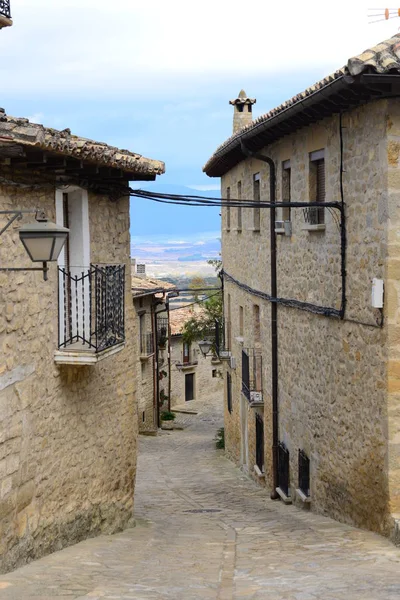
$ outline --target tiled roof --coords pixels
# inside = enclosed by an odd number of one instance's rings
[[[162,175],[165,171],[165,166],[163,162],[147,158],[127,150],[121,150],[112,146],[74,135],[67,129],[61,131],[30,122],[28,119],[8,116],[0,108],[0,146],[18,145],[24,147],[29,147],[59,154],[68,157],[87,161],[102,166],[120,169],[124,172],[148,175]]]
[[[176,285],[166,282],[160,280],[154,279],[149,278],[132,276],[131,281],[132,289],[132,293],[133,297],[138,297],[146,295],[172,291],[176,289]]]
[[[359,55],[349,59],[346,65],[308,88],[267,113],[259,117],[226,140],[223,144],[218,147],[216,151],[207,162],[202,171],[208,172],[214,165],[215,159],[224,155],[226,151],[234,145],[245,133],[248,140],[252,131],[256,132],[258,126],[272,119],[289,108],[301,102],[306,98],[322,90],[334,81],[347,76],[351,77],[355,77],[363,73],[377,73],[384,74],[393,73],[400,74],[400,33]]]
[[[178,308],[179,309],[174,308],[170,310],[169,314],[171,333],[172,336],[177,335],[181,335],[185,324],[190,318],[203,312],[203,308],[198,305],[191,305]]]

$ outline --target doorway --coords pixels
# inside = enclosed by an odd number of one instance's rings
[[[195,375],[196,374],[192,373],[190,374],[186,374],[185,377],[185,401],[190,401],[194,399],[194,383]]]

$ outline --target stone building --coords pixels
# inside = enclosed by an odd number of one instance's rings
[[[171,339],[170,343],[171,351],[171,408],[191,400],[205,400],[218,392],[223,393],[223,372],[222,363],[219,358],[211,356],[203,356],[197,343],[189,344],[183,341],[182,333],[186,321],[192,317],[196,312],[201,313],[202,311],[199,305],[175,308],[170,309],[170,323]]]
[[[0,29],[7,27],[12,26],[13,22],[12,21],[11,15],[10,0],[1,0],[0,5]]]
[[[267,487],[271,495],[343,521],[399,539],[400,499],[400,249],[399,237],[400,217],[400,34],[348,61],[346,66],[236,132],[216,150],[203,169],[210,177],[221,177],[222,195],[227,199],[222,216],[222,254],[224,270],[225,349],[219,355],[225,359],[225,436],[228,455]],[[235,112],[247,98],[243,93],[234,104]]]
[[[25,270],[0,273],[0,343],[3,351],[0,366],[0,569],[4,571],[100,532],[112,533],[132,523],[136,462],[137,424],[136,371],[138,362],[136,321],[132,302],[130,276],[129,180],[153,180],[164,171],[164,163],[73,135],[69,130],[58,131],[5,115],[4,110],[0,115],[0,202],[2,211],[18,211],[23,224],[33,220],[37,209],[44,211],[49,219],[69,228],[69,236],[57,264],[49,264],[48,281],[43,281],[42,274]],[[18,239],[19,222],[15,219],[0,237],[1,267],[28,269],[32,265]],[[2,220],[5,226],[7,217],[3,213]]]
[[[133,302],[137,318],[137,365],[135,371],[137,373],[138,419],[140,433],[156,432],[160,424],[160,411],[169,409],[170,385],[170,360],[168,310],[168,301],[171,294],[176,295],[176,287],[170,283],[135,274],[132,278],[132,288]]]

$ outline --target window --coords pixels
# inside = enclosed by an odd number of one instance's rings
[[[256,413],[255,417],[256,421],[256,464],[261,472],[264,473],[264,426],[263,419],[262,415]]]
[[[250,402],[250,364],[249,357],[246,351],[242,349],[242,392]]]
[[[227,350],[231,350],[231,296],[229,293],[227,296],[227,313],[226,330],[226,334]]]
[[[229,231],[230,231],[231,221],[231,210],[229,206],[227,206],[226,211],[226,230]],[[226,194],[227,205],[230,201],[230,187],[227,187]]]
[[[291,496],[290,495],[289,482],[289,452],[284,443],[279,443],[278,448],[278,486],[287,497]]]
[[[298,462],[299,478],[299,483],[298,481],[299,488],[304,495],[308,497],[310,496],[310,461],[306,454],[301,450],[299,450]]]
[[[190,361],[190,344],[185,342],[184,344],[183,342],[183,364],[191,362]]]
[[[243,336],[244,332],[244,310],[242,306],[239,306],[239,335],[242,336]]]
[[[254,342],[256,343],[260,343],[261,339],[260,338],[260,309],[259,305],[253,305],[253,314],[254,336]]]
[[[291,202],[291,171],[290,160],[287,160],[282,163],[282,202]],[[291,217],[291,213],[290,208],[283,207],[282,210],[282,220],[286,221],[290,221]]]
[[[232,411],[232,387],[231,374],[229,373],[227,373],[227,407],[230,414]]]
[[[256,173],[253,177],[253,200],[255,203],[259,203],[261,198],[260,189],[260,174]],[[258,206],[253,208],[253,229],[256,231],[260,231],[260,207]]]
[[[239,206],[237,209],[237,229],[238,231],[242,231],[242,207]],[[237,196],[238,200],[242,200],[242,184],[240,180],[237,185]]]
[[[324,149],[310,153],[310,164],[309,168],[310,200],[312,202],[325,202],[325,166]],[[309,225],[325,224],[325,208],[312,207],[309,209]]]

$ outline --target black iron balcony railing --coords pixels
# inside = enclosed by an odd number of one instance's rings
[[[288,497],[290,496],[289,485],[289,452],[284,443],[279,443],[278,448],[278,486],[284,493]]]
[[[320,225],[325,223],[325,207],[311,206],[303,209],[303,214],[305,223],[309,225]]]
[[[65,349],[75,345],[74,350],[85,349],[101,352],[125,341],[125,324],[124,320],[125,304],[125,265],[92,265],[88,270],[78,272],[77,268],[69,270],[59,267],[59,349]]]
[[[230,354],[229,354],[231,347],[231,327],[230,322],[223,318],[215,321],[214,340],[215,338],[215,353],[217,357],[221,358],[229,358]]]
[[[248,349],[250,348],[242,350],[242,392],[249,401],[250,402],[262,402],[262,357],[261,352],[257,349]]]
[[[150,333],[144,334],[141,335],[140,344],[140,352],[141,356],[149,356],[153,354],[154,352],[154,344],[153,335],[150,331]]]
[[[305,496],[309,497],[310,493],[310,461],[306,454],[301,450],[299,450],[298,459],[299,481],[299,489],[303,492]]]
[[[162,318],[158,317],[157,320],[157,336],[158,346],[163,349],[166,345],[168,338],[168,319],[163,317]]]
[[[7,19],[11,19],[10,2],[10,0],[0,0],[0,16],[6,17]]]

